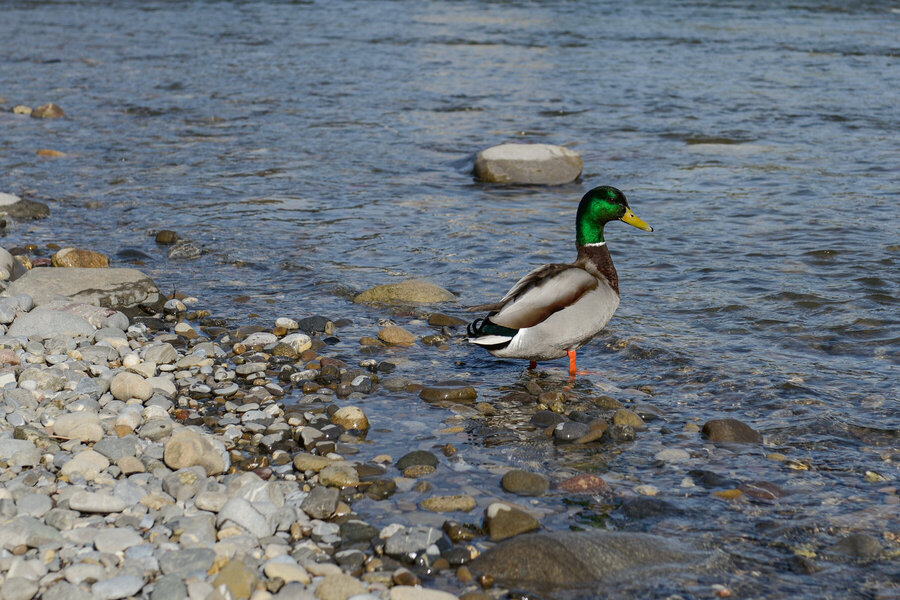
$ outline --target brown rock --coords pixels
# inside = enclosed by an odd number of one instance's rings
[[[31,111],[31,116],[35,118],[46,118],[50,119],[55,118],[61,118],[66,116],[63,110],[58,106],[52,103],[48,103],[40,106]]]
[[[60,250],[53,255],[52,260],[52,266],[57,267],[106,268],[110,265],[108,259],[104,254],[96,252],[90,250],[68,247]]]
[[[169,230],[160,230],[157,234],[155,239],[157,243],[166,245],[173,244],[181,238],[175,231]]]
[[[421,507],[426,510],[433,512],[454,512],[459,511],[464,512],[468,512],[472,510],[477,506],[477,502],[472,496],[465,494],[460,495],[438,496],[434,496],[427,498],[421,502]]]
[[[236,559],[232,559],[221,568],[212,583],[214,588],[224,585],[230,593],[231,598],[238,600],[245,600],[249,598],[255,588],[258,579],[255,570],[249,568],[240,561]]]
[[[400,283],[376,286],[365,291],[355,297],[353,302],[360,303],[399,304],[429,304],[456,301],[456,296],[445,289],[432,283],[416,280],[408,280]]]
[[[63,157],[66,155],[63,152],[51,149],[40,149],[36,151],[37,156],[52,158],[59,157]]]
[[[439,313],[432,313],[428,319],[428,325],[435,327],[454,327],[464,325],[468,322],[459,318]]]
[[[223,457],[213,443],[206,437],[194,431],[185,429],[175,434],[164,445],[164,461],[169,468],[176,470],[196,465],[203,466],[209,476],[221,473],[226,469]]]
[[[469,386],[451,387],[447,386],[424,387],[419,393],[419,397],[426,402],[455,402],[459,403],[472,404],[477,397],[477,393],[473,386]]]
[[[498,541],[512,537],[519,534],[538,529],[541,525],[536,519],[524,511],[510,504],[495,502],[488,507],[485,513],[485,526],[492,541]]]
[[[558,488],[564,491],[572,493],[590,493],[605,492],[609,490],[609,486],[606,481],[599,477],[594,475],[583,474],[572,477],[559,483]]]
[[[349,406],[338,409],[331,417],[332,422],[343,427],[347,430],[357,430],[364,431],[369,428],[369,422],[365,414],[360,407],[353,406]]]
[[[762,439],[761,435],[756,431],[746,424],[738,420],[737,419],[719,419],[711,420],[704,424],[701,431],[702,435],[713,442],[722,443],[760,443]]]
[[[378,332],[378,338],[383,342],[394,345],[402,345],[407,346],[413,344],[415,341],[415,336],[403,328],[395,325],[388,325]]]

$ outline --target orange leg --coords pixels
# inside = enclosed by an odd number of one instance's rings
[[[569,350],[567,351],[569,362],[569,374],[572,378],[575,376],[577,371],[576,366],[576,350]]]
[[[529,361],[529,370],[533,370],[536,369],[537,365],[537,362],[535,361]]]

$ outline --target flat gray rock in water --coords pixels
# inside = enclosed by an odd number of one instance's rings
[[[656,536],[642,533],[597,531],[585,532],[561,532],[521,535],[501,543],[487,551],[470,564],[472,571],[479,575],[489,573],[504,586],[534,589],[542,592],[595,585],[602,580],[627,578],[637,572],[643,580],[657,573],[675,572],[682,573],[692,568],[701,568],[711,562],[715,553]]]
[[[115,308],[133,305],[147,301],[154,302],[159,299],[158,288],[152,280],[140,271],[128,268],[61,268],[46,267],[33,269],[12,283],[9,289],[10,294],[26,293],[32,297],[37,306],[49,302],[54,295],[63,295],[77,301],[104,307]]]
[[[583,160],[577,153],[565,147],[543,144],[503,144],[486,149],[476,156],[474,168],[475,177],[485,182],[515,184],[529,184],[560,185],[574,181],[581,174],[583,167]]]

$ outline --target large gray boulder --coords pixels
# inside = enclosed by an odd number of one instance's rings
[[[594,586],[603,581],[622,580],[638,575],[642,578],[670,573],[686,573],[695,569],[708,568],[721,557],[715,552],[658,536],[643,533],[608,531],[570,532],[570,531],[521,535],[498,544],[470,563],[471,570],[479,575],[490,573],[501,585],[551,594],[557,590]]]
[[[503,144],[486,149],[476,156],[474,168],[474,176],[482,181],[494,183],[560,185],[574,181],[582,173],[583,161],[579,154],[565,147],[543,144]]]
[[[22,293],[30,295],[37,306],[51,301],[55,295],[62,295],[76,301],[103,307],[116,308],[130,306],[144,302],[155,302],[159,300],[159,293],[156,284],[147,276],[136,269],[124,268],[103,269],[89,268],[51,268],[46,267],[33,269],[13,282],[9,288],[10,295]]]

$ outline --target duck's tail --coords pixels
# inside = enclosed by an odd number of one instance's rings
[[[479,345],[491,350],[497,350],[508,345],[519,330],[501,326],[490,321],[489,317],[477,319],[467,326],[468,342]]]

